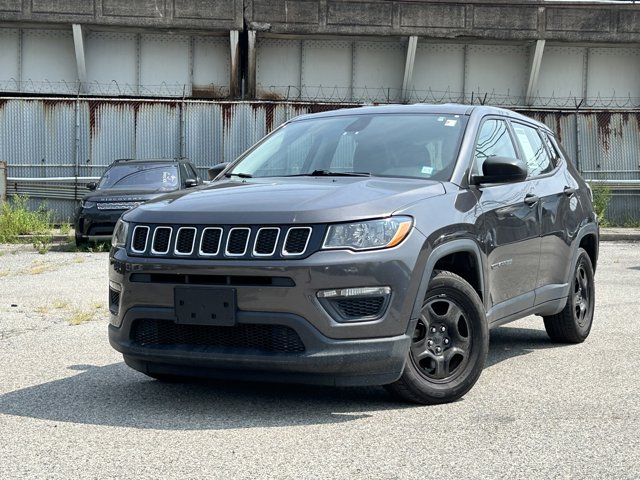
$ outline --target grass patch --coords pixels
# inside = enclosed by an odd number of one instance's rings
[[[35,261],[26,273],[32,275],[38,275],[49,271],[53,271],[58,270],[56,266],[51,264],[39,261]]]
[[[61,223],[59,227],[59,232],[62,236],[63,235],[69,236],[71,232],[71,224],[69,223]]]
[[[605,214],[611,200],[612,193],[610,188],[607,184],[591,183],[590,185],[593,195],[593,206],[598,218],[600,226],[605,227],[610,226],[610,223],[607,219]]]
[[[0,271],[0,278],[4,277],[9,276],[9,272],[7,271]]]
[[[92,311],[78,310],[74,310],[71,315],[69,319],[69,325],[80,325],[88,322],[93,319],[94,312]]]
[[[0,243],[18,243],[19,240],[18,235],[35,235],[44,237],[38,241],[38,252],[47,242],[47,238],[50,245],[51,239],[51,211],[47,208],[46,203],[41,203],[36,211],[31,211],[27,206],[28,196],[14,195],[10,200],[3,203],[0,213]]]
[[[56,300],[58,301],[54,301],[52,305],[54,309],[58,309],[59,310],[68,308],[69,304],[67,302]]]

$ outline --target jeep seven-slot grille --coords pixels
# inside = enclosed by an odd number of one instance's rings
[[[132,327],[130,337],[133,343],[143,346],[164,348],[169,347],[188,348],[198,347],[198,351],[215,351],[229,353],[241,353],[248,350],[270,353],[291,354],[301,353],[305,351],[305,347],[296,331],[289,327],[278,325],[239,324],[231,327],[225,326],[214,326],[177,324],[171,321],[150,319],[140,319],[135,321]]]
[[[312,227],[292,227],[230,226],[226,227],[198,226],[136,225],[133,230],[130,247],[131,252],[138,255],[149,254],[153,256],[197,257],[220,258],[296,258],[310,253],[319,247],[320,238],[317,234],[313,248],[310,247],[313,231]]]

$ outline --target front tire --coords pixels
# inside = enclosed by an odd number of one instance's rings
[[[593,267],[589,256],[585,250],[580,247],[576,264],[573,273],[570,293],[564,308],[559,314],[543,317],[546,331],[551,340],[562,343],[582,343],[589,335],[593,321],[595,301],[595,288]]]
[[[413,332],[411,346],[408,352],[404,371],[399,380],[387,386],[389,391],[407,401],[423,404],[438,404],[451,402],[460,398],[470,390],[477,381],[483,369],[489,346],[489,333],[483,305],[477,293],[470,284],[458,275],[445,271],[440,271],[431,279],[424,301],[420,317]]]

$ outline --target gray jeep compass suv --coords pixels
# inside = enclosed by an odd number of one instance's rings
[[[355,108],[302,116],[285,123],[227,167],[210,186],[164,195],[125,213],[115,228],[110,256],[109,302],[112,315],[108,338],[130,366],[154,378],[199,377],[236,378],[342,385],[382,385],[408,401],[431,404],[453,401],[464,395],[479,378],[487,355],[490,328],[533,314],[541,316],[553,342],[581,343],[589,334],[594,312],[594,272],[598,255],[598,227],[589,190],[548,127],[514,112],[483,106],[445,105],[416,105]]]

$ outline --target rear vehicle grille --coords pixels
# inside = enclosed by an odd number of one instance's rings
[[[228,353],[239,353],[245,351],[254,351],[264,353],[297,354],[305,351],[304,345],[296,331],[286,326],[276,325],[241,324],[231,327],[192,325],[183,325],[164,320],[141,319],[135,321],[131,330],[131,340],[140,346],[153,347],[198,347],[198,351],[212,351]]]
[[[284,227],[276,226],[214,226],[166,225],[136,225],[133,229],[130,246],[130,252],[135,255],[172,256],[183,258],[259,258],[263,259],[284,258],[301,258],[312,253],[320,248],[324,228],[306,226]]]

